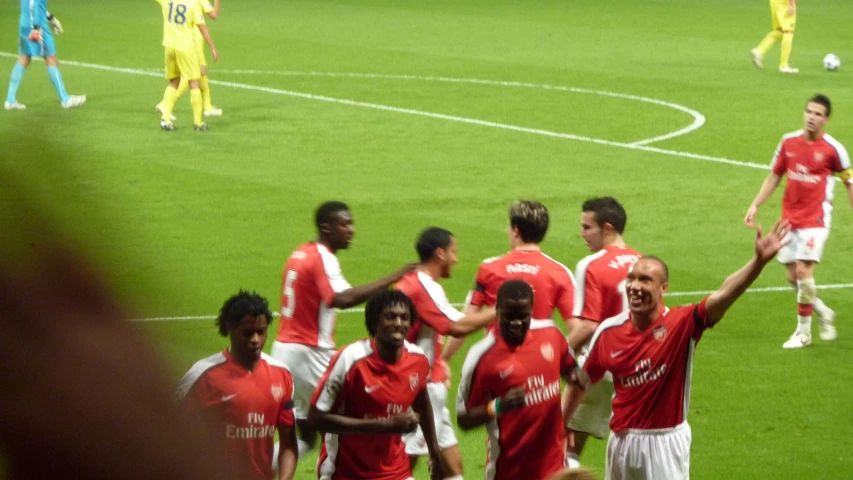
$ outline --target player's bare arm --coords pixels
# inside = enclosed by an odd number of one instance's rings
[[[464,345],[466,338],[465,336],[452,336],[446,343],[441,355],[441,360],[449,365],[450,361],[455,353]],[[467,316],[471,316],[481,311],[481,307],[469,304],[468,304],[463,307],[463,313]]]
[[[365,302],[373,294],[386,289],[392,284],[398,282],[405,274],[414,271],[418,268],[418,263],[412,263],[405,266],[399,270],[371,283],[366,284],[353,287],[336,294],[330,306],[336,308],[349,308]]]
[[[215,20],[218,18],[220,10],[220,2],[219,0],[215,0],[213,8],[213,10],[207,14],[209,18]]]
[[[586,375],[579,366],[571,374],[566,380],[566,387],[563,392],[561,399],[561,408],[567,432],[570,430],[568,426],[571,419],[584,397],[586,387],[580,379]]]
[[[218,52],[216,49],[209,31],[206,25],[201,24],[196,26],[207,44],[210,48],[214,59],[215,64],[218,60]]]
[[[419,422],[430,456],[430,474],[432,479],[442,479],[445,470],[435,430],[435,425],[430,400],[425,387],[417,395],[412,404],[412,410],[419,416]]]
[[[770,197],[778,186],[781,180],[781,176],[775,173],[771,172],[765,180],[757,195],[750,206],[744,219],[745,224],[750,227],[755,228],[755,223],[754,221],[759,207]]]
[[[707,320],[709,327],[721,320],[727,310],[735,302],[758,277],[766,264],[773,259],[783,245],[783,239],[790,230],[790,223],[786,220],[781,220],[776,222],[768,234],[763,237],[760,225],[757,226],[754,256],[748,261],[746,265],[728,277],[717,291],[709,296],[706,301]]]
[[[516,410],[524,406],[525,396],[525,386],[517,386],[508,391],[505,395],[486,404],[469,409],[466,413],[457,415],[457,423],[462,429],[467,430],[481,426],[493,418],[510,411]]]
[[[418,425],[418,416],[411,411],[398,415],[386,418],[372,419],[360,419],[321,411],[312,405],[309,414],[308,422],[318,430],[329,433],[338,434],[367,433],[377,433],[400,434],[409,433],[415,430]]]
[[[279,426],[278,430],[280,442],[280,447],[279,456],[277,460],[278,468],[278,480],[292,480],[295,474],[298,457],[297,446],[296,431],[294,427]]]
[[[575,317],[569,322],[570,326],[570,332],[568,337],[568,341],[572,351],[577,352],[590,341],[598,327],[599,323],[594,321],[579,317]]]
[[[450,330],[447,335],[457,338],[462,337],[463,342],[466,335],[485,327],[496,319],[496,311],[494,307],[490,307],[474,313],[469,314],[457,321],[452,323]]]

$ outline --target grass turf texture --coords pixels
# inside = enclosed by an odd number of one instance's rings
[[[313,238],[312,211],[323,199],[340,198],[352,205],[358,232],[351,250],[338,255],[351,284],[366,282],[415,259],[412,243],[420,229],[436,223],[453,231],[460,241],[460,264],[444,285],[452,301],[462,301],[481,259],[506,251],[506,209],[512,198],[535,197],[551,208],[552,225],[543,247],[550,255],[571,266],[588,253],[577,235],[580,202],[594,195],[614,195],[629,210],[627,241],[642,252],[661,255],[671,266],[671,291],[713,290],[749,257],[752,238],[741,219],[767,171],[672,156],[213,84],[213,103],[226,111],[205,135],[191,132],[189,100],[183,97],[176,108],[178,133],[163,134],[152,111],[166,84],[162,78],[67,65],[61,69],[69,92],[90,95],[82,110],[61,111],[42,64],[36,63],[27,71],[18,98],[29,110],[0,114],[4,182],[1,210],[7,219],[20,210],[22,190],[61,223],[63,235],[84,245],[142,317],[212,314],[238,288],[257,289],[278,309],[281,267],[294,246]],[[768,54],[764,71],[752,68],[748,52],[770,28],[766,1],[670,0],[593,2],[439,0],[426,3],[371,0],[267,2],[223,0],[221,20],[208,22],[222,58],[211,70],[212,79],[631,143],[686,127],[693,119],[679,111],[622,99],[541,89],[412,80],[283,75],[279,72],[341,72],[469,78],[567,86],[650,97],[691,107],[705,115],[707,124],[690,134],[651,145],[659,148],[766,164],[782,133],[800,128],[803,101],[818,90],[829,95],[835,107],[829,132],[853,149],[853,98],[848,70],[825,73],[820,60],[830,51],[849,62],[852,36],[845,22],[853,11],[845,0],[803,3],[791,61],[802,73],[790,77],[777,74],[778,46]],[[819,295],[839,313],[839,339],[831,344],[818,340],[808,349],[786,352],[780,346],[795,327],[795,299],[791,292],[747,294],[714,331],[708,332],[697,350],[689,417],[693,429],[692,470],[693,478],[844,478],[853,468],[847,440],[853,432],[851,353],[850,300],[848,290],[823,290]],[[160,11],[154,2],[57,0],[50,5],[67,30],[57,41],[60,59],[158,72],[162,65]],[[209,320],[144,324],[173,364],[176,379],[195,361],[226,346]],[[853,220],[844,190],[838,187],[834,231],[817,274],[818,284],[847,283]],[[483,476],[485,431],[458,433],[468,479]],[[0,5],[0,31],[7,33],[1,51],[16,53],[18,4],[9,0]],[[365,335],[362,314],[341,314],[336,334],[340,346]],[[603,473],[604,442],[591,441],[582,460]],[[784,285],[781,267],[771,264],[756,287]],[[758,215],[767,228],[779,213],[779,191]],[[299,464],[297,478],[313,478],[313,457]],[[14,59],[0,56],[1,73],[10,71]],[[453,364],[455,389],[464,351]],[[670,298],[668,304],[700,300],[698,296]],[[227,73],[247,69],[280,73]],[[427,478],[422,464],[415,477]]]

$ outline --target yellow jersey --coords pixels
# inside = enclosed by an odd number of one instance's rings
[[[197,30],[197,26],[205,24],[204,15],[199,0],[155,0],[162,8],[164,24],[163,46],[180,50],[194,50],[196,45],[194,36]]]

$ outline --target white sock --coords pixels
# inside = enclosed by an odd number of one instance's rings
[[[820,316],[824,316],[829,312],[829,308],[821,299],[816,297],[813,302],[814,309]]]
[[[297,438],[298,460],[300,460],[311,451],[311,447],[307,442],[300,438]]]
[[[574,453],[569,453],[568,456],[568,468],[571,469],[580,468],[581,466],[578,455]]]

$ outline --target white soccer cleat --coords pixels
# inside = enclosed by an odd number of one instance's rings
[[[752,61],[755,66],[755,67],[760,69],[763,68],[763,57],[760,52],[757,48],[751,49]]]
[[[799,69],[794,67],[786,66],[784,67],[779,67],[779,72],[781,73],[785,73],[794,74],[799,73]]]
[[[783,348],[788,349],[801,348],[807,346],[811,344],[811,336],[803,333],[797,330],[790,338],[790,339],[783,344]]]
[[[222,109],[214,108],[210,110],[204,111],[204,115],[205,117],[218,116],[222,116],[223,112]]]
[[[158,103],[155,107],[155,112],[156,112],[162,116],[163,111],[163,107],[159,104]],[[171,121],[173,122],[177,120],[176,116],[172,114],[170,116]]]
[[[26,106],[22,104],[21,104],[16,101],[16,102],[11,103],[7,102],[4,102],[4,109],[8,111],[9,110],[25,110]]]
[[[834,325],[835,317],[835,312],[827,307],[824,315],[818,314],[818,320],[820,329],[819,334],[820,338],[825,341],[834,341],[837,337],[837,331]]]
[[[168,122],[164,120],[160,119],[160,127],[162,130],[169,131],[174,131],[177,129],[176,128],[172,122]]]
[[[72,95],[67,102],[64,102],[61,104],[64,109],[76,108],[82,106],[86,101],[86,95]]]

